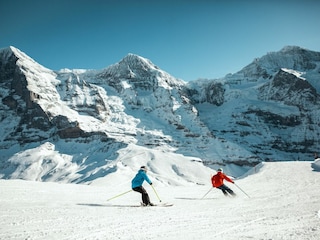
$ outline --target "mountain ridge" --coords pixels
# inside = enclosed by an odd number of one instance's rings
[[[227,75],[222,79],[198,80],[187,82],[175,78],[155,65],[150,60],[130,53],[117,63],[100,70],[71,70],[65,69],[54,71],[44,67],[14,47],[0,49],[0,92],[2,100],[0,111],[0,123],[2,127],[0,174],[3,178],[10,178],[20,165],[14,156],[30,149],[36,149],[48,143],[53,145],[67,166],[72,166],[65,174],[74,176],[70,181],[86,181],[90,175],[103,177],[110,171],[116,171],[117,167],[106,162],[117,161],[120,151],[133,144],[148,152],[152,150],[166,151],[193,157],[211,167],[220,165],[233,166],[250,167],[262,161],[309,159],[318,151],[320,130],[318,123],[319,110],[320,68],[320,53],[290,46],[257,59],[236,73]],[[61,174],[62,170],[58,167],[57,174]],[[54,153],[52,157],[53,163],[56,156]],[[97,176],[92,172],[101,172]],[[45,177],[50,173],[44,172]],[[40,165],[46,164],[44,160]]]

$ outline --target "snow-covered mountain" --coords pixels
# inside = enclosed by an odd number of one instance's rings
[[[225,165],[231,174],[240,166],[244,170],[264,160],[311,160],[318,150],[320,129],[319,121],[320,61],[320,53],[296,47],[286,47],[279,51],[270,53],[254,61],[235,74],[229,74],[220,79],[185,82],[175,78],[155,65],[149,60],[130,53],[119,62],[102,70],[75,70],[65,69],[54,71],[44,67],[16,48],[10,47],[0,50],[0,124],[1,128],[0,177],[5,178],[19,178],[43,181],[90,182],[118,171],[134,171],[138,168],[136,159],[143,158],[145,164],[152,168],[154,161],[160,161],[157,152],[163,152],[173,159],[172,164],[165,169],[153,169],[153,172],[174,171],[178,178],[183,178],[188,182],[197,182],[193,174],[183,169],[183,164],[194,164],[194,170],[209,171],[201,162],[209,166]],[[159,182],[169,183],[159,175]]]

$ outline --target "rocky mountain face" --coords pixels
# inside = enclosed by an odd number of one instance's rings
[[[119,62],[101,70],[68,70],[53,71],[42,66],[14,47],[0,49],[0,124],[1,128],[0,155],[0,174],[2,178],[10,178],[21,165],[17,160],[17,156],[49,142],[49,147],[59,153],[60,158],[41,157],[40,166],[46,166],[53,161],[55,166],[42,174],[41,179],[47,179],[60,171],[68,175],[73,174],[75,183],[104,176],[115,169],[105,167],[118,157],[118,151],[131,144],[151,149],[159,149],[199,158],[209,165],[213,164],[251,166],[265,160],[311,160],[314,153],[319,151],[320,117],[319,97],[320,85],[320,53],[307,50],[297,47],[286,47],[278,52],[273,52],[255,60],[235,74],[229,74],[220,79],[185,82],[175,78],[155,65],[149,60],[133,54],[129,54]]]

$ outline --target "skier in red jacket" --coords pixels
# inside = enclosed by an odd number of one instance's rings
[[[228,192],[231,196],[235,196],[236,194],[227,186],[222,182],[225,180],[234,184],[234,181],[228,177],[228,176],[224,174],[222,169],[220,168],[219,168],[216,175],[212,176],[211,180],[212,184],[213,187],[221,189],[224,195],[227,196],[228,196]]]

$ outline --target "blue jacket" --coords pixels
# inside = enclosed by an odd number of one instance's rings
[[[136,175],[133,179],[131,183],[132,183],[132,188],[138,187],[142,186],[142,185],[145,179],[150,185],[152,183],[150,179],[148,177],[145,171],[141,169],[140,169]]]

